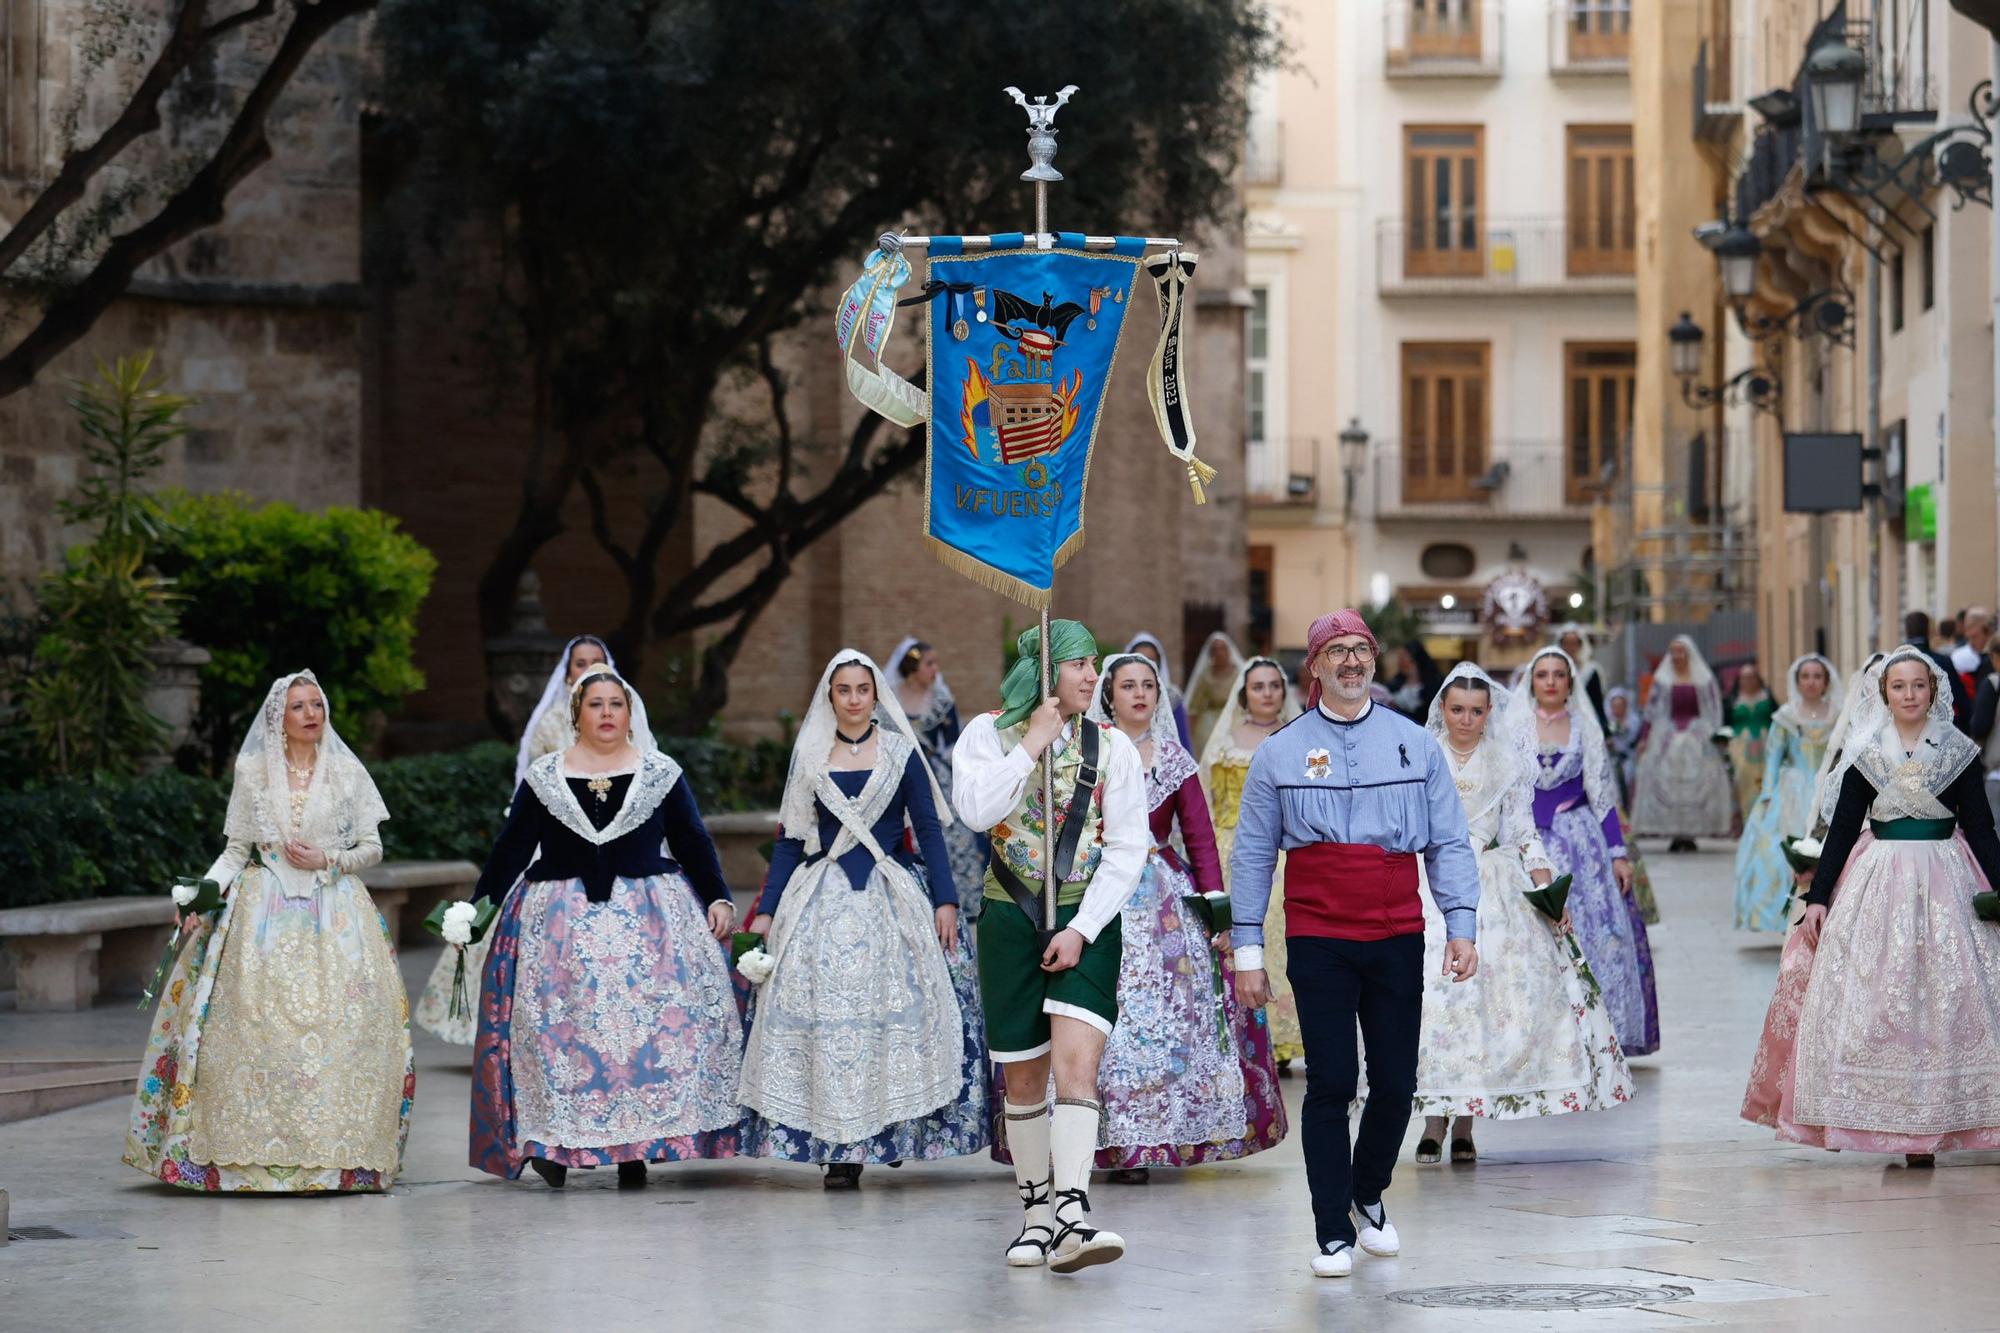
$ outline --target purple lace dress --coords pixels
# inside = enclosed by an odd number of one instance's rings
[[[1573,722],[1569,738],[1562,747],[1537,746],[1534,808],[1535,822],[1555,871],[1573,876],[1568,903],[1577,936],[1600,986],[1622,1050],[1628,1057],[1653,1053],[1660,1045],[1656,992],[1650,946],[1638,903],[1617,887],[1611,860],[1626,853],[1603,743],[1593,735],[1579,744],[1580,729]]]

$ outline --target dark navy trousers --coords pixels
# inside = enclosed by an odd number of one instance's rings
[[[1307,1065],[1301,1134],[1319,1244],[1356,1240],[1349,1205],[1378,1203],[1389,1184],[1411,1115],[1416,1086],[1423,990],[1424,938],[1420,932],[1368,941],[1299,936],[1287,937],[1287,976],[1295,997]],[[1349,1108],[1358,1087],[1357,1027],[1366,1061],[1368,1096],[1357,1133],[1350,1143]]]

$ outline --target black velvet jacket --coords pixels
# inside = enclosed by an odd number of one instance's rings
[[[1862,830],[1867,826],[1868,814],[1879,792],[1857,766],[1847,770],[1806,902],[1812,904],[1829,905],[1836,885]],[[1936,794],[1939,802],[1952,812],[1980,868],[1991,884],[2000,885],[2000,839],[1984,793],[1981,769],[1976,761],[1964,770],[1945,790]]]
[[[474,895],[491,897],[497,905],[524,874],[528,883],[580,879],[591,902],[607,901],[616,878],[634,879],[679,871],[684,874],[704,906],[729,896],[717,853],[689,787],[668,761],[660,760],[634,773],[612,777],[601,801],[587,778],[561,778],[577,808],[560,812],[551,810],[533,775],[518,788],[507,823],[497,838]],[[614,839],[597,843],[581,835],[573,825],[579,817],[600,834],[618,821],[629,825]],[[628,799],[652,803],[649,810],[624,811]]]

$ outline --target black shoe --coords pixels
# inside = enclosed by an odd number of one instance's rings
[[[553,1189],[562,1189],[566,1184],[567,1166],[550,1162],[540,1158],[530,1158],[529,1167]]]
[[[1145,1185],[1149,1183],[1150,1177],[1149,1167],[1115,1169],[1108,1174],[1108,1180],[1112,1183],[1127,1185]]]
[[[1669,849],[1669,853],[1698,852],[1698,845],[1694,839],[1678,837],[1671,840]]]
[[[633,1188],[645,1188],[648,1179],[647,1164],[643,1161],[627,1161],[618,1164],[618,1187],[622,1189]]]
[[[1289,1058],[1277,1061],[1277,1074],[1282,1079],[1288,1079],[1293,1077],[1292,1062]]]
[[[827,1165],[822,1187],[828,1190],[857,1190],[862,1171],[861,1165],[853,1163],[832,1163]]]

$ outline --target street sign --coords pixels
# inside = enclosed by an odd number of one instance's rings
[[[1787,433],[1783,437],[1783,509],[1791,513],[1824,513],[1862,510],[1864,501],[1862,436],[1857,433]]]

